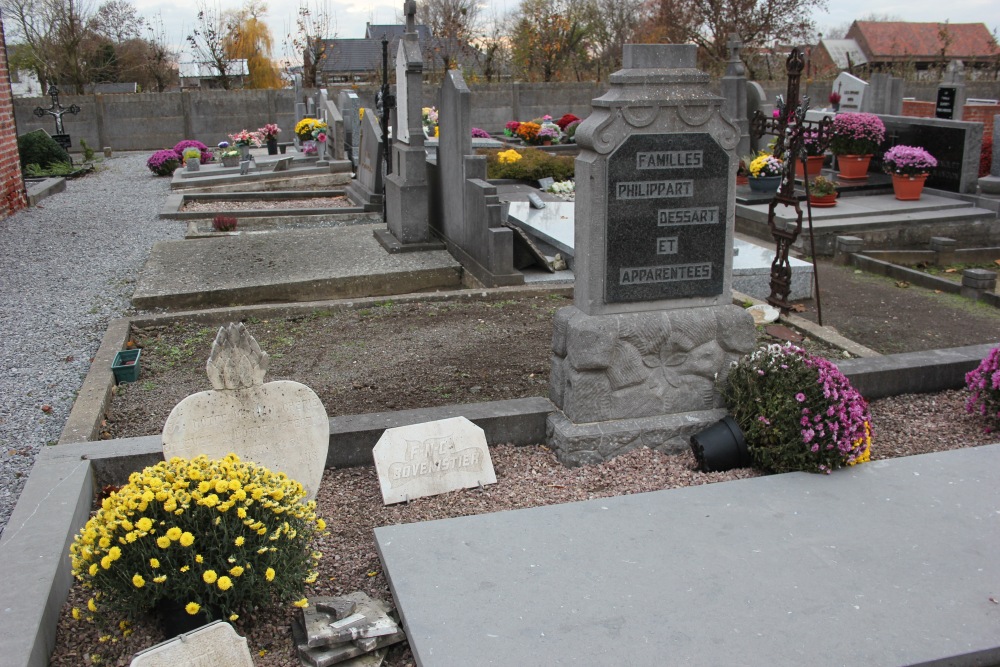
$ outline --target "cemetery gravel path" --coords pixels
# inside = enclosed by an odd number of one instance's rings
[[[0,532],[5,527],[39,449],[58,440],[73,403],[110,320],[123,315],[129,304],[135,281],[155,241],[183,238],[183,224],[157,218],[158,210],[169,191],[169,179],[154,177],[145,166],[148,153],[125,153],[99,163],[95,173],[66,182],[66,191],[42,200],[39,204],[0,221],[0,471]]]

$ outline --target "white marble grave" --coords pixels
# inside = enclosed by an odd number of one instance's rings
[[[483,430],[463,416],[447,419],[388,429],[383,434],[373,450],[373,454],[383,499],[386,505],[465,488],[496,483],[496,476]]]
[[[866,81],[846,72],[841,72],[834,81],[832,85],[832,92],[839,92],[841,96],[839,110],[842,112],[858,112],[867,110],[863,105],[866,92],[869,85]]]
[[[301,483],[306,492],[306,500],[313,499],[317,493],[325,465],[329,440],[329,421],[321,400],[308,386],[292,381],[263,382],[269,358],[241,323],[231,324],[219,330],[207,366],[207,373],[214,389],[188,396],[174,408],[167,419],[163,433],[164,457],[192,458],[204,454],[212,458],[221,458],[232,452],[241,458],[280,472]]]
[[[135,655],[129,667],[213,667],[225,665],[227,667],[254,667],[254,663],[248,647],[246,638],[238,635],[231,625],[223,621],[216,621],[191,632],[154,646]]]

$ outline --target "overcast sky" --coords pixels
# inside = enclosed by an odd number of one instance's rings
[[[984,22],[991,31],[1000,28],[1000,14],[995,0],[893,0],[875,5],[869,0],[830,0],[831,11],[818,13],[813,17],[821,33],[845,25],[874,11],[884,15],[905,17],[905,20],[917,22],[941,22],[948,20],[953,23]],[[402,11],[403,1],[389,2],[382,0],[328,0],[336,22],[335,28],[338,37],[358,38],[363,36],[366,23],[393,23]],[[167,42],[183,45],[184,38],[194,27],[199,4],[198,0],[134,0],[137,9],[145,18],[162,17]],[[286,35],[295,32],[295,19],[300,0],[266,0],[268,8],[266,19],[271,28],[275,43],[275,57],[282,57],[282,44],[287,41]],[[501,15],[518,7],[520,0],[489,0],[484,7],[484,15],[494,13]],[[222,9],[237,8],[244,4],[242,0],[218,0]],[[311,7],[316,0],[307,0]]]

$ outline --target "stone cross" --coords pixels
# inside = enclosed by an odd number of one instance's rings
[[[729,65],[727,67],[727,74],[744,74],[745,70],[740,57],[740,51],[743,45],[737,33],[730,33],[729,39],[726,44],[730,51]]]
[[[407,0],[404,2],[405,26],[405,32],[408,33],[415,32],[415,24],[416,4],[415,0]]]
[[[66,113],[77,115],[80,111],[80,107],[73,103],[69,108],[64,108],[59,101],[59,91],[55,85],[49,87],[49,94],[52,99],[52,103],[50,107],[46,109],[38,106],[33,113],[40,118],[48,114],[55,118],[56,129],[56,133],[60,135],[65,134],[63,126],[62,116]]]

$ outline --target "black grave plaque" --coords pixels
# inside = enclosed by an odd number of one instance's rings
[[[942,87],[938,89],[936,104],[936,117],[944,119],[953,119],[957,89],[953,87]]]
[[[907,119],[883,118],[886,128],[886,139],[876,155],[880,156],[893,145],[904,145],[922,147],[937,159],[938,166],[931,170],[925,185],[929,187],[954,192],[961,192],[962,172],[965,156],[967,130],[960,127],[946,127],[930,124],[922,124],[918,118]]]
[[[723,292],[726,246],[726,222],[728,218],[732,183],[727,152],[707,132],[631,136],[609,156],[608,165],[606,303],[716,296]]]
[[[54,134],[56,135],[51,135],[52,139],[58,144],[65,150],[68,151],[72,146],[71,142],[71,138],[69,134]]]

